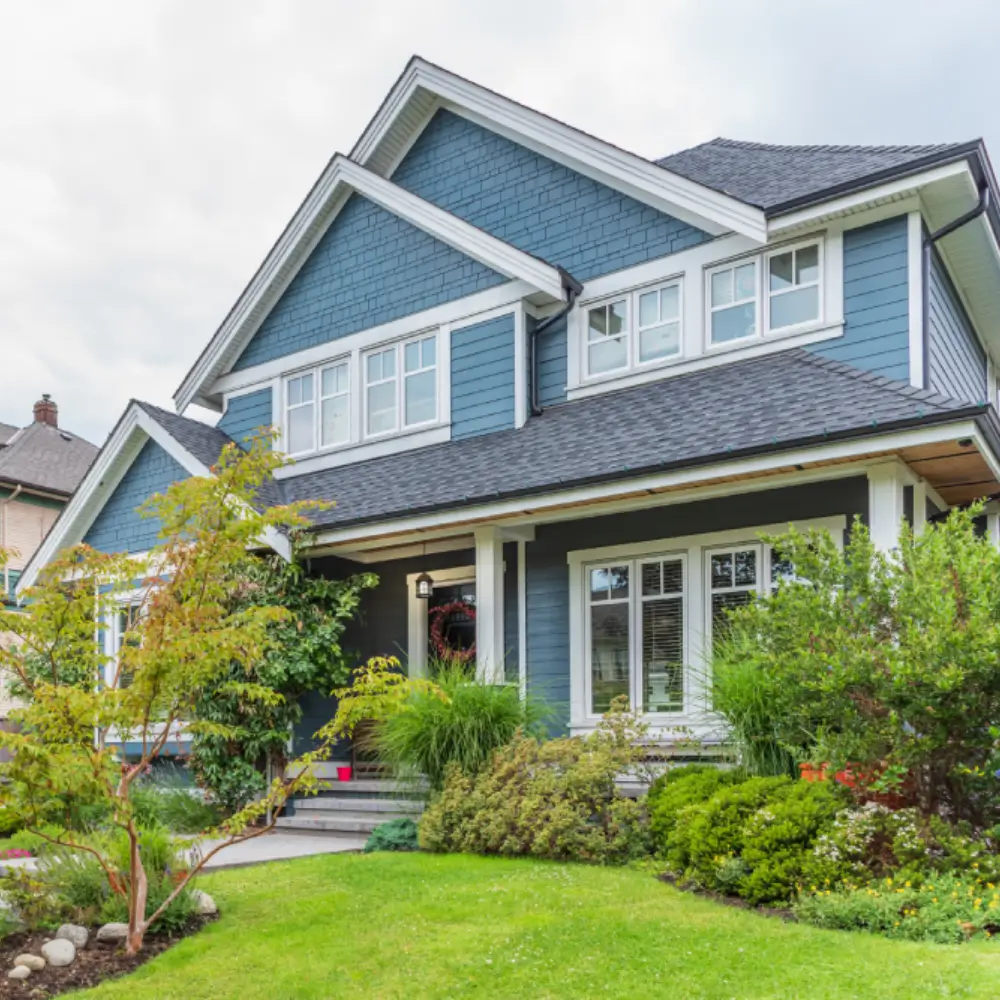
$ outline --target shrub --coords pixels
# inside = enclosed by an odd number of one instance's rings
[[[410,818],[398,818],[375,826],[365,845],[363,853],[370,853],[378,851],[415,851],[419,849],[417,824]]]
[[[192,834],[201,833],[218,825],[222,818],[221,810],[215,803],[207,800],[195,789],[190,786],[183,772],[176,769],[162,771],[134,786],[130,794],[130,799],[138,825],[147,827],[162,825],[174,832]]]
[[[650,787],[647,799],[651,833],[654,849],[661,854],[666,852],[668,842],[676,826],[679,814],[686,807],[704,802],[719,790],[744,779],[746,775],[736,770],[727,770],[707,765],[688,765],[668,772],[655,780]]]
[[[38,828],[45,836],[24,829],[20,830],[11,836],[8,843],[10,848],[28,851],[35,855],[43,855],[54,849],[54,846],[49,838],[55,839],[66,832],[60,827],[49,824],[43,824]]]
[[[741,860],[746,872],[737,887],[738,894],[753,905],[786,902],[794,896],[805,866],[810,861],[812,848],[819,834],[832,825],[837,810],[843,806],[845,795],[841,787],[829,782],[810,783],[799,781],[782,792],[781,796],[756,811],[744,826]]]
[[[862,930],[896,938],[933,941],[944,943],[960,942],[977,935],[991,936],[1000,931],[1000,893],[993,883],[976,878],[942,875],[919,886],[890,877],[864,885],[822,890],[801,895],[794,908],[799,919],[819,927],[848,930]]]
[[[521,699],[517,686],[491,684],[470,680],[465,670],[459,666],[440,670],[435,683],[443,694],[417,689],[413,690],[400,710],[386,718],[376,739],[378,755],[405,774],[425,775],[434,791],[443,787],[447,765],[454,763],[466,774],[473,775],[486,765],[494,752],[510,741],[519,729],[531,734],[539,730],[545,713],[534,699]]]
[[[54,894],[72,908],[74,921],[90,924],[96,918],[110,894],[107,876],[94,856],[77,851],[56,848],[47,858],[38,875],[39,880]]]
[[[508,856],[522,855],[597,863],[621,863],[648,853],[648,834],[642,805],[624,796],[614,780],[639,759],[635,743],[646,730],[617,704],[589,738],[563,738],[544,741],[519,733],[510,743],[496,751],[487,767],[472,777],[455,764],[449,765],[443,789],[426,811],[419,825],[420,846],[431,851],[459,851]]]
[[[739,857],[743,850],[744,829],[750,816],[771,799],[790,789],[792,782],[786,777],[753,778],[721,789],[700,805],[688,806],[680,811],[674,831],[667,841],[667,858],[673,868],[684,873],[704,887],[724,891],[726,886],[720,881],[719,874],[732,858]]]

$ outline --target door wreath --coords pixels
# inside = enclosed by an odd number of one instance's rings
[[[432,609],[430,613],[429,635],[432,648],[440,659],[466,664],[476,657],[475,645],[465,649],[455,648],[450,645],[444,634],[446,624],[450,615],[461,613],[474,622],[476,618],[475,607],[463,600],[455,600]]]

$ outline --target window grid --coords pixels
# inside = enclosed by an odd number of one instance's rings
[[[286,449],[292,455],[307,453],[315,450],[315,425],[314,372],[307,372],[289,377],[285,380],[286,408],[286,419],[285,423]]]
[[[320,444],[323,448],[346,444],[350,439],[350,387],[348,362],[344,361],[321,369],[320,374]]]
[[[438,421],[438,389],[437,334],[425,335],[370,352],[364,356],[365,383],[365,437],[379,437],[415,427],[430,425]],[[379,404],[379,410],[373,409],[373,400]]]

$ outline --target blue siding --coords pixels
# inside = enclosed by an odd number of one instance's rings
[[[928,387],[949,397],[978,403],[986,400],[987,360],[967,314],[942,260],[935,249],[932,255],[929,279],[928,358],[929,362]]]
[[[154,441],[148,440],[100,512],[84,538],[85,543],[97,549],[108,552],[146,551],[157,543],[160,524],[156,518],[142,518],[136,510],[144,501],[155,494],[164,492],[171,483],[189,477],[189,473]]]
[[[907,218],[901,216],[865,227],[849,230],[844,235],[844,307],[845,329],[843,338],[828,344],[820,344],[813,348],[819,354],[892,379],[909,382],[909,321],[907,239]]]
[[[352,195],[234,365],[236,371],[406,316],[505,282],[506,278],[358,195]]]
[[[544,407],[566,401],[568,376],[568,345],[567,322],[565,317],[555,323],[541,334],[537,342],[538,357],[539,403]]]
[[[454,331],[451,335],[451,414],[453,439],[465,438],[514,427],[515,417],[514,314],[509,314]]]
[[[218,422],[218,427],[240,444],[260,427],[270,427],[273,421],[272,410],[272,390],[269,388],[230,398],[225,412]]]
[[[554,707],[556,727],[568,725],[570,684],[568,551],[584,548],[633,543],[773,523],[844,514],[850,523],[855,514],[867,518],[868,482],[864,476],[848,479],[692,503],[538,526],[535,541],[526,545],[527,655],[529,689]]]
[[[391,177],[394,182],[513,245],[563,267],[581,281],[677,252],[712,238],[709,234],[656,210],[446,110],[439,110]]]

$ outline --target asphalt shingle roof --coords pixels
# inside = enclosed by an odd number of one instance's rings
[[[0,422],[0,446],[6,445],[19,429],[17,426]]]
[[[9,437],[0,452],[0,481],[17,484],[68,495],[75,491],[99,450],[96,446],[72,433],[42,422],[34,422]]]
[[[316,528],[382,520],[530,494],[539,494],[599,481],[622,480],[661,470],[694,466],[746,454],[886,430],[896,426],[941,420],[984,409],[981,403],[953,400],[796,349],[667,379],[550,408],[518,429],[452,442],[286,479],[280,483],[285,500],[329,500],[337,505],[313,518]]]
[[[976,142],[910,146],[844,146],[822,145],[808,146],[776,145],[717,138],[710,141],[656,160],[657,164],[671,171],[772,213],[783,207],[842,187],[874,182],[884,175],[892,175],[976,148]]]

